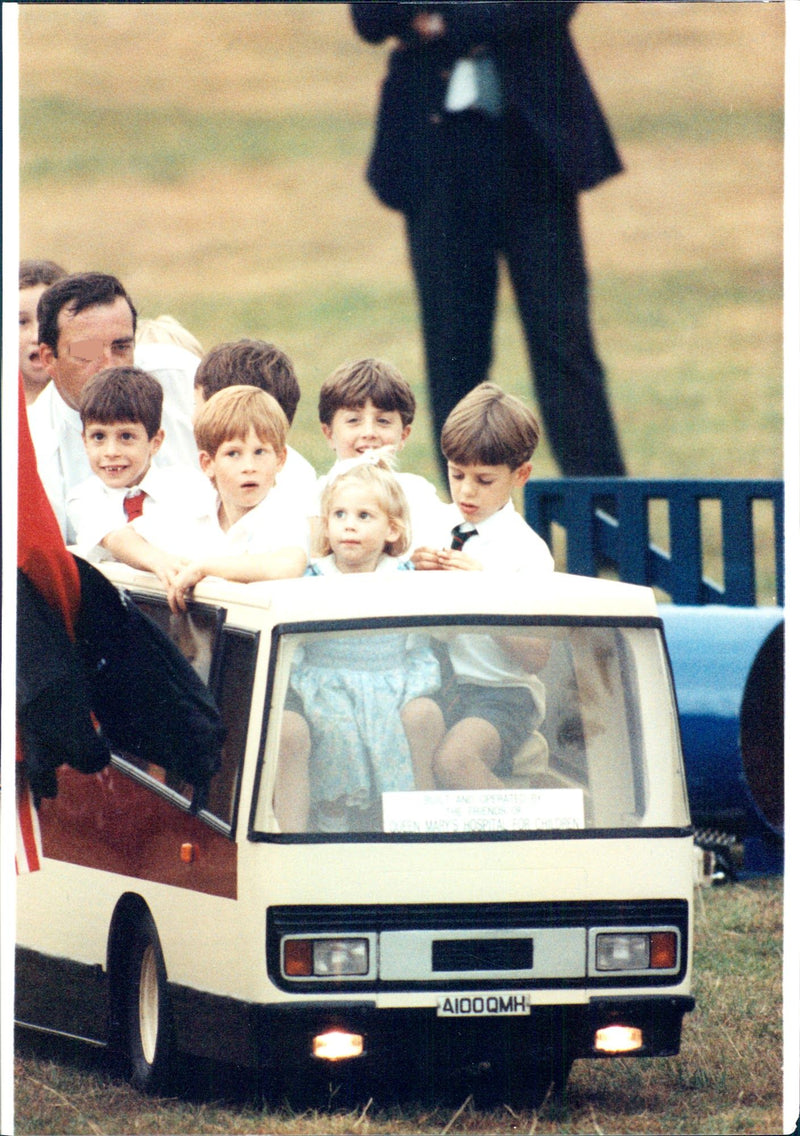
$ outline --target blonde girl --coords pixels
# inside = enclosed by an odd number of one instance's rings
[[[432,697],[442,684],[439,663],[425,635],[379,631],[354,634],[324,635],[302,647],[292,669],[291,688],[310,731],[311,753],[309,766],[312,815],[316,827],[323,831],[359,831],[380,826],[381,793],[391,790],[433,789],[432,758],[444,731],[441,711]],[[403,557],[409,538],[408,507],[401,487],[383,457],[350,462],[323,491],[321,557],[313,561],[306,574],[318,576],[334,576],[368,572],[386,573],[388,587],[392,587],[391,574],[413,568]]]

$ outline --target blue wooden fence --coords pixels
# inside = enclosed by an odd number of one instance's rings
[[[628,478],[566,478],[528,481],[524,491],[526,520],[553,547],[553,525],[560,525],[566,533],[566,571],[594,577],[602,566],[613,566],[624,581],[661,588],[677,604],[689,605],[715,603],[737,606],[754,606],[757,602],[756,548],[754,534],[754,502],[764,500],[772,502],[774,541],[775,603],[784,604],[784,512],[783,481],[774,480],[644,480]],[[702,503],[709,500],[720,503],[723,581],[708,580],[703,574]],[[650,507],[652,501],[666,502],[669,526],[669,552],[657,545],[650,535]]]

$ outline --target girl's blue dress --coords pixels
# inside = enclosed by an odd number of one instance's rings
[[[408,740],[399,713],[410,700],[434,694],[441,685],[440,667],[427,635],[402,631],[323,634],[301,645],[293,662],[290,685],[301,700],[311,734],[310,783],[312,806],[335,801],[363,810],[378,799],[383,791],[414,790],[414,776]],[[409,563],[384,556],[380,571],[403,570]],[[332,571],[328,559],[310,567],[307,574],[322,575]]]

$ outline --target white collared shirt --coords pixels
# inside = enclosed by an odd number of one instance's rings
[[[287,455],[285,464],[277,474],[272,492],[278,494],[306,518],[317,514],[317,474],[310,462],[294,448],[287,445]]]
[[[554,567],[553,557],[546,543],[528,524],[516,510],[513,501],[509,500],[504,507],[485,520],[474,525],[464,520],[456,505],[448,506],[445,532],[440,532],[438,546],[450,547],[451,529],[459,524],[462,529],[477,528],[477,533],[466,542],[463,549],[465,553],[482,564],[485,570],[506,572],[553,571]]]
[[[218,495],[212,507],[199,520],[195,534],[196,544],[200,551],[190,554],[194,559],[216,555],[264,554],[288,547],[301,547],[308,555],[309,543],[309,528],[307,516],[299,512],[286,497],[270,490],[261,502],[242,516],[226,531],[222,529],[219,520],[220,499]]]
[[[74,544],[77,534],[67,518],[66,503],[71,491],[91,475],[91,470],[82,439],[82,426],[79,413],[66,403],[51,380],[28,410],[28,419],[36,456],[39,475],[67,544]],[[185,392],[179,396],[175,392],[185,389],[189,373],[156,368],[150,371],[165,387],[162,426],[164,430],[164,442],[153,460],[156,467],[183,466],[199,470],[190,412],[186,417]],[[192,358],[191,354],[176,346],[174,350]],[[155,347],[163,352],[168,345],[145,345]],[[173,379],[164,378],[171,373]]]
[[[177,555],[190,555],[199,521],[213,506],[215,493],[208,479],[198,471],[181,466],[160,469],[151,465],[138,485],[130,489],[107,486],[99,476],[92,474],[69,492],[66,504],[67,519],[75,534],[75,552],[94,563],[112,557],[99,543],[109,533],[130,523],[134,529],[154,546]],[[125,497],[140,490],[145,494],[142,516],[128,523],[124,508]]]
[[[546,543],[533,530],[516,510],[510,499],[506,505],[484,521],[474,524],[465,522],[456,505],[450,505],[451,530],[457,525],[464,530],[474,528],[478,531],[464,545],[463,552],[483,564],[484,570],[491,573],[551,573],[554,568],[553,558]],[[450,659],[458,682],[500,687],[504,686],[523,687],[530,689],[537,707],[543,714],[544,690],[538,676],[527,673],[507,655],[491,634],[469,633],[456,636],[449,645]],[[447,541],[448,547],[452,533],[448,533]]]

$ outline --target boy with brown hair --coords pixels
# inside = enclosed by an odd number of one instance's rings
[[[257,387],[274,397],[284,412],[290,428],[301,396],[300,388],[292,362],[286,353],[274,344],[258,339],[244,338],[237,341],[225,342],[213,348],[203,356],[195,374],[195,413],[199,414],[205,402],[214,394],[230,386],[243,384]],[[312,465],[295,449],[287,444],[285,463],[277,478],[275,489],[290,496],[296,508],[308,514],[313,511],[316,489],[316,473]]]
[[[106,368],[90,378],[81,392],[78,410],[82,426],[82,437],[91,474],[68,493],[66,503],[67,520],[76,535],[75,542],[78,553],[92,562],[112,558],[153,573],[166,585],[185,561],[178,550],[165,550],[184,528],[187,520],[202,515],[204,498],[211,495],[200,471],[178,466],[159,468],[151,463],[163,444],[165,432],[162,426],[163,389],[156,378],[134,365]]]
[[[342,364],[323,383],[319,396],[319,417],[322,431],[337,458],[329,473],[320,479],[319,492],[341,471],[341,463],[378,450],[399,454],[408,439],[415,415],[416,401],[410,385],[393,364],[377,358],[365,358],[355,362]],[[429,541],[439,530],[445,506],[438,496],[435,487],[423,477],[414,473],[394,472],[409,502],[412,528],[410,548],[414,548]]]
[[[553,569],[553,560],[547,545],[527,524],[514,507],[512,493],[523,486],[530,476],[533,454],[539,442],[539,426],[531,409],[495,384],[486,382],[478,385],[453,408],[444,425],[441,437],[441,448],[447,462],[448,478],[453,504],[448,508],[449,532],[441,534],[445,547],[419,548],[413,557],[416,569],[529,571]]]
[[[490,382],[476,386],[450,413],[442,430],[441,447],[446,460],[453,504],[450,508],[451,529],[446,535],[448,547],[419,549],[412,559],[418,569],[540,573],[553,571],[553,558],[547,546],[516,511],[511,493],[525,484],[531,472],[531,460],[539,439],[539,426],[533,413],[520,401]],[[454,675],[454,694],[442,707],[448,730],[434,758],[434,773],[441,788],[478,789],[503,787],[502,776],[510,772],[514,753],[544,717],[544,688],[536,672],[546,663],[546,647],[535,637],[498,633],[459,634],[448,644]]]

